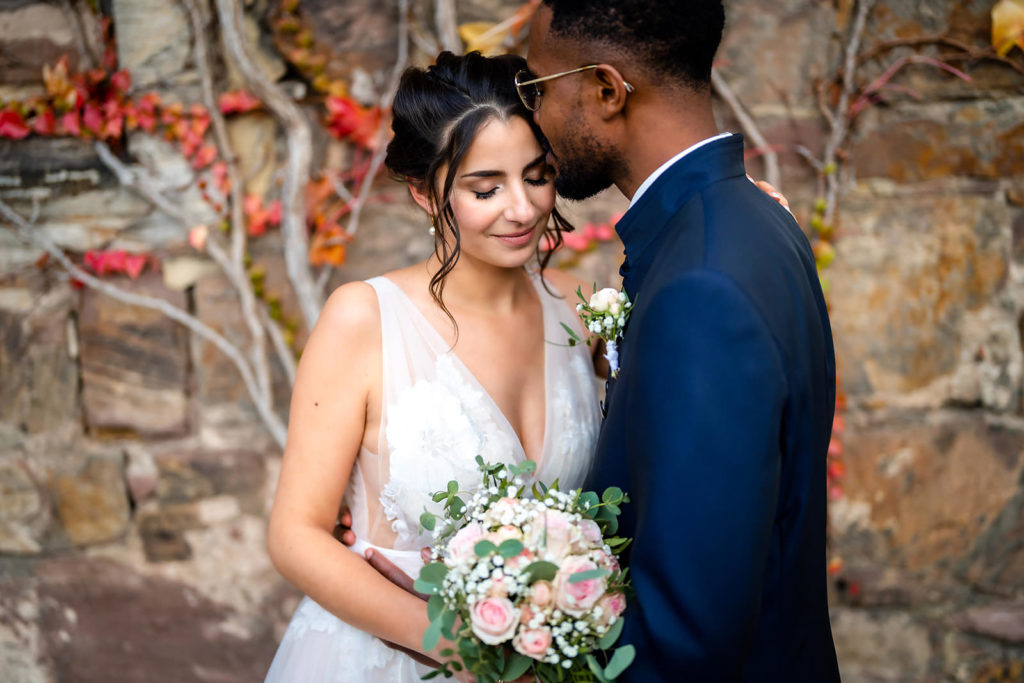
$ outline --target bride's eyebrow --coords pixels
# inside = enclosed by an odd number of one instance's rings
[[[504,171],[494,170],[480,170],[466,173],[461,175],[460,178],[481,178],[502,177],[506,175]],[[542,152],[539,156],[525,166],[523,170],[524,173],[538,166],[543,165],[546,161],[546,153]]]
[[[540,155],[524,167],[523,172],[527,172],[539,166],[546,165],[546,152],[542,152]]]

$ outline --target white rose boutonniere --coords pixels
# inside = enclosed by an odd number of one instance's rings
[[[619,369],[617,346],[624,330],[633,305],[624,291],[611,288],[597,289],[595,284],[593,294],[587,299],[578,287],[577,294],[581,303],[577,304],[576,308],[585,327],[592,335],[584,342],[589,345],[595,336],[606,341],[606,350],[605,357],[609,362],[611,378],[615,378]],[[563,328],[570,334],[569,344],[584,343],[571,328],[563,324]]]

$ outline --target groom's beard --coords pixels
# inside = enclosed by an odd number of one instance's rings
[[[573,138],[564,141],[562,154],[556,154],[552,151],[557,172],[554,182],[556,192],[564,198],[572,200],[583,200],[595,195],[613,184],[611,170],[618,161],[618,155],[590,134],[582,130],[583,120],[576,120],[570,123],[579,132]]]

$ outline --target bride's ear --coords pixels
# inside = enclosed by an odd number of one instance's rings
[[[433,216],[436,212],[430,199],[424,191],[425,187],[422,185],[418,185],[410,182],[408,186],[411,195],[415,202],[429,214]]]

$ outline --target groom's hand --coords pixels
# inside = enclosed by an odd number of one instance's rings
[[[352,523],[352,518],[350,510],[347,506],[343,506],[339,511],[338,519],[332,535],[346,546],[351,547],[356,541],[356,537],[354,533],[351,529]]]

